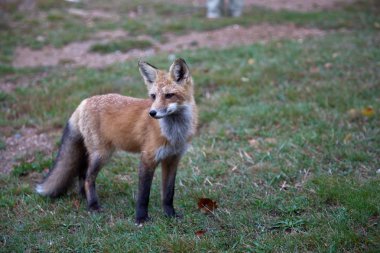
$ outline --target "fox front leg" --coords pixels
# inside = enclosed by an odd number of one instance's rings
[[[158,164],[146,164],[142,161],[141,160],[139,167],[139,175],[138,192],[136,208],[136,225],[140,225],[149,219],[148,214],[148,208],[150,193],[151,186],[154,174],[155,168]]]
[[[162,161],[162,194],[161,194],[163,210],[164,210],[166,216],[171,217],[175,217],[177,216],[174,208],[173,203],[175,187],[175,181],[177,169],[180,160],[180,156],[172,156]]]

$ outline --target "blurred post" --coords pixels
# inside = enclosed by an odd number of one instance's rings
[[[243,0],[229,0],[229,15],[233,17],[237,17],[241,16],[243,7]]]
[[[224,0],[208,0],[207,3],[207,18],[213,19],[214,18],[219,18],[222,14],[224,10]]]
[[[221,17],[224,12],[224,0],[208,0],[207,3],[207,18],[208,18],[212,19]],[[233,17],[238,17],[242,15],[243,0],[229,0],[228,3],[228,15],[232,16]]]

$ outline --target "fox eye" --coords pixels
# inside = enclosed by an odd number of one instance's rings
[[[154,94],[150,94],[151,99],[154,100],[156,99],[156,95]]]
[[[167,93],[166,95],[165,93],[165,98],[168,99],[172,98],[174,95],[174,93]]]

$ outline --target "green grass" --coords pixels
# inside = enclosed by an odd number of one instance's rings
[[[19,165],[16,165],[13,169],[11,173],[14,176],[18,177],[25,176],[32,172],[42,172],[46,169],[50,168],[52,165],[52,160],[53,159],[44,157],[44,154],[39,153],[35,153],[33,161],[21,161]]]
[[[369,7],[373,2],[366,5],[357,4],[351,7],[313,14],[278,12],[273,17],[263,10],[262,15],[276,23],[295,22],[300,25],[332,28],[341,26],[351,28],[350,32],[332,32],[323,37],[299,41],[285,40],[220,50],[214,49],[180,52],[189,64],[195,81],[196,98],[200,113],[200,128],[192,147],[183,159],[178,173],[175,205],[184,219],[168,219],[163,216],[160,205],[160,169],[158,169],[151,192],[150,211],[153,220],[142,228],[134,226],[134,209],[137,186],[138,155],[118,153],[101,172],[97,181],[97,189],[103,209],[102,213],[92,214],[87,212],[85,202],[75,191],[61,198],[53,200],[38,196],[33,190],[37,176],[51,163],[51,156],[37,156],[33,163],[22,162],[11,175],[0,175],[0,252],[36,251],[121,252],[325,252],[377,252],[380,247],[380,179],[378,175],[380,151],[379,85],[380,37],[372,22],[375,17]],[[33,85],[22,86],[11,92],[0,92],[0,132],[5,135],[7,128],[18,129],[25,125],[47,129],[63,125],[80,101],[91,95],[115,92],[138,97],[147,97],[146,88],[138,72],[136,61],[132,60],[103,69],[71,68],[60,66],[52,68],[20,69],[1,66],[0,70],[10,81],[36,80]],[[219,207],[212,215],[204,215],[196,208],[199,197],[207,197],[217,201]],[[371,117],[351,117],[348,111],[352,109],[360,110],[371,105],[376,113]],[[166,68],[170,65],[166,54],[146,59],[157,67]],[[185,9],[177,8],[173,14],[166,5],[154,15],[166,15],[174,18]],[[6,51],[0,51],[2,59],[12,57]],[[200,230],[207,230],[199,239],[195,233]],[[196,22],[185,29],[197,29]],[[12,38],[19,44],[22,37]],[[141,19],[145,27],[152,25]],[[119,26],[125,25],[125,20],[120,20]],[[215,26],[228,22],[221,20]]]
[[[129,51],[133,49],[143,49],[148,48],[152,46],[152,42],[145,40],[120,40],[116,41],[113,41],[108,43],[100,44],[94,44],[90,49],[91,52],[95,52],[103,54],[112,53],[117,51],[124,52],[125,52]]]

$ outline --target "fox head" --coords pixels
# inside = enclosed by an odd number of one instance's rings
[[[138,64],[140,72],[148,89],[148,93],[152,101],[152,105],[149,111],[151,117],[158,119],[179,113],[187,108],[190,104],[194,102],[193,97],[193,82],[187,64],[183,59],[180,58],[175,60],[173,64],[169,67],[169,72],[159,70],[155,67],[145,62],[140,61]]]

